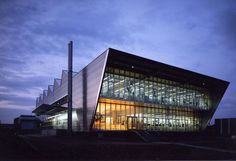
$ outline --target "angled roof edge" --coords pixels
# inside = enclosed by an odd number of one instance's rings
[[[193,73],[207,77],[215,79],[229,83],[231,82],[221,79],[217,78],[207,75],[203,74],[193,71],[183,68],[172,65],[171,65],[164,63],[154,60],[140,56],[136,55],[132,53],[130,53],[116,49],[112,48],[109,48],[109,51],[112,51],[110,52],[114,51],[130,55],[131,56],[136,57],[141,59],[145,59],[145,60],[154,62],[155,63],[159,63],[159,64],[173,68],[176,68],[178,70],[182,70],[188,72]]]
[[[49,85],[48,88],[48,94],[49,92],[49,87],[52,86],[52,90],[51,90],[52,92],[50,93],[54,93],[55,90],[61,86],[63,77],[65,77],[65,74],[66,76],[68,72],[67,71],[69,70],[62,70],[61,77],[61,79],[57,78],[54,78],[54,82],[53,85]],[[102,55],[105,54],[107,54],[107,51],[110,49],[107,49],[99,55],[88,64],[78,72],[74,72],[73,70],[72,76],[74,77],[78,74],[83,71],[83,69],[87,67],[88,66]],[[38,99],[38,101],[39,99],[38,104],[42,102],[40,102],[41,99],[39,95]],[[42,100],[43,102],[43,99]]]
[[[109,48],[109,55],[114,55],[119,53],[124,55],[118,55],[120,56],[116,58],[119,59],[120,59],[121,56],[125,57],[126,60],[129,58],[127,57],[132,58],[130,57],[135,58],[141,60],[142,60],[142,64],[146,62],[154,64],[158,64],[160,66],[164,68],[169,69],[168,71],[174,73],[173,70],[175,70],[179,72],[190,74],[194,76],[196,76],[209,79],[209,80],[213,80],[222,83],[220,84],[224,84],[225,88],[227,89],[227,88],[230,83],[229,81],[224,80],[210,76],[193,71],[192,71],[182,68],[167,64],[153,60],[151,60],[151,59],[139,56],[126,52],[118,50],[113,48]],[[129,62],[130,67],[132,67],[132,62]],[[109,57],[108,60],[109,62]]]
[[[47,92],[48,90],[47,96],[51,96],[49,95],[53,94],[54,90],[54,86],[52,85],[48,85],[48,89]]]
[[[61,79],[66,76],[68,75],[68,70],[62,70],[61,77]]]
[[[40,104],[42,100],[43,102],[43,94],[40,94],[39,97],[39,102]]]
[[[104,51],[94,59],[84,67],[83,67],[80,71],[76,72],[75,76],[76,75],[80,73],[91,64],[97,59],[104,54],[108,54],[108,52],[106,52],[110,49],[109,48]]]
[[[36,108],[38,106],[39,102],[39,97],[36,97]]]
[[[48,93],[48,90],[43,90],[43,94],[45,98],[46,97]]]
[[[55,92],[55,88],[56,89],[61,86],[61,79],[55,78],[54,79],[54,84],[53,82],[54,90]]]
[[[99,84],[98,90],[96,98],[96,103],[95,108],[93,112],[89,127],[87,128],[90,130],[92,129],[92,125],[93,125],[96,112],[97,111],[98,103],[99,98],[102,86],[103,79],[105,74],[105,69],[107,65],[108,56],[109,52],[109,49],[106,50],[101,54],[96,58],[98,58],[104,54],[105,54],[105,58],[102,69],[101,78]]]

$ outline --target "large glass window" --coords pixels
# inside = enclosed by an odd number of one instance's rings
[[[110,68],[107,68],[104,77],[98,105],[93,128],[99,130],[117,130],[140,129],[163,131],[196,131],[201,129],[201,114],[207,111],[211,108],[211,103],[210,96],[207,90],[189,84],[185,84],[164,79],[156,77],[145,76],[145,75],[128,71]]]

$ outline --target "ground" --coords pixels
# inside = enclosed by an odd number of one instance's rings
[[[160,160],[203,160],[236,160],[236,141],[228,137],[206,137],[208,136],[180,139],[168,139],[163,137],[163,139],[156,139],[159,141],[153,141],[145,142],[134,135],[130,135],[122,139],[103,136],[98,137],[82,135],[64,136],[50,136],[28,135],[16,135],[13,130],[2,131],[0,133],[0,160],[74,160]]]

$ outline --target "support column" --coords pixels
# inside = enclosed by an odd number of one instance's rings
[[[73,62],[73,43],[71,40],[70,43],[68,45],[68,134],[71,135],[72,133],[72,74],[73,70],[72,72]]]

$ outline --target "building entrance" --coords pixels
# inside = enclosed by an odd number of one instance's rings
[[[131,116],[127,116],[127,129],[137,129],[137,117]]]

